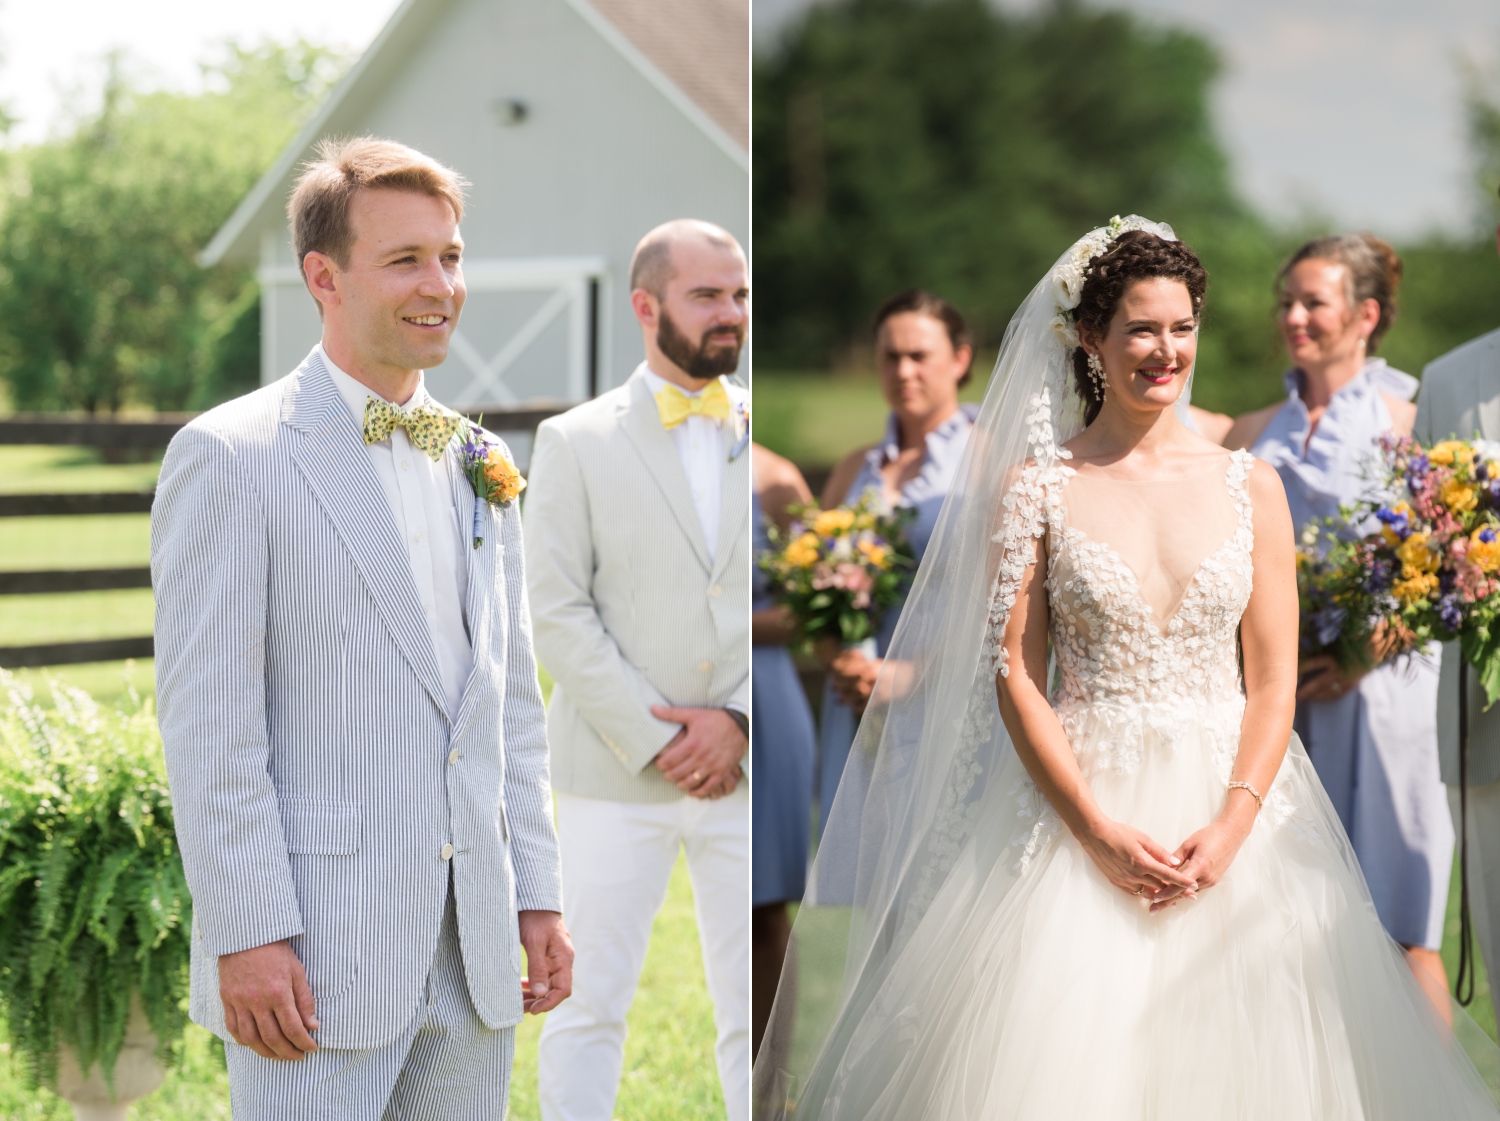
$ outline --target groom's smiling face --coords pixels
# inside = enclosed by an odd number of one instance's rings
[[[349,205],[353,240],[347,264],[337,270],[337,303],[326,307],[326,326],[335,326],[363,364],[399,370],[429,369],[443,362],[466,295],[461,266],[463,245],[452,208],[445,200],[416,192],[388,189],[360,190]]]

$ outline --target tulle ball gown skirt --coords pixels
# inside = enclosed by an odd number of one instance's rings
[[[975,833],[919,926],[796,1115],[866,1121],[1361,1121],[1500,1117],[1476,1066],[1416,985],[1398,949],[1380,925],[1345,836],[1300,744],[1294,740],[1260,817],[1222,882],[1159,914],[1108,882],[1014,764],[989,788]],[[1101,806],[1113,819],[1142,828],[1171,851],[1223,808],[1244,704],[1235,699],[1062,707],[1060,717]],[[1473,1046],[1482,1065],[1495,1053]],[[1478,1031],[1460,1012],[1460,1031]]]

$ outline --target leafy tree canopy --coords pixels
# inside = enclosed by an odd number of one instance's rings
[[[1210,95],[1221,66],[1212,45],[1194,33],[1144,23],[1129,14],[1055,0],[1029,15],[1012,14],[983,0],[843,0],[814,7],[774,53],[755,63],[753,149],[757,356],[764,368],[823,369],[868,345],[870,316],[883,298],[914,285],[938,291],[966,311],[983,346],[997,346],[1013,310],[1059,254],[1083,232],[1130,211],[1171,223],[1202,257],[1211,277],[1194,393],[1204,406],[1235,413],[1279,398],[1285,361],[1274,326],[1273,278],[1280,263],[1303,238],[1325,229],[1274,230],[1238,198],[1211,116]],[[1406,308],[1383,352],[1413,373],[1437,354],[1500,323],[1500,266],[1491,247],[1434,239],[1408,249]],[[1474,93],[1469,112],[1476,141],[1491,138],[1485,169],[1500,169],[1500,111]],[[1467,285],[1460,299],[1442,293],[1456,282]]]
[[[101,106],[60,138],[10,153],[5,168],[5,202],[0,213],[0,371],[16,408],[64,408],[111,412],[132,401],[166,410],[205,406],[254,384],[258,374],[257,291],[249,272],[238,268],[200,269],[195,257],[291,136],[345,65],[342,55],[299,41],[292,45],[230,46],[223,61],[206,68],[206,93],[142,92],[122,77],[119,57],[113,58]]]

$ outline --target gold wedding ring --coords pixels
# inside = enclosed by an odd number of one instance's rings
[[[1133,894],[1139,896],[1143,894],[1145,886],[1144,884],[1138,886],[1136,890]]]

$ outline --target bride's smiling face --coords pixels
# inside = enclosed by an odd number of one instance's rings
[[[1085,349],[1100,356],[1106,377],[1106,408],[1112,400],[1118,405],[1154,411],[1174,404],[1181,393],[1196,357],[1197,325],[1188,288],[1179,280],[1167,278],[1149,278],[1135,282],[1126,289],[1103,338],[1083,337]]]

